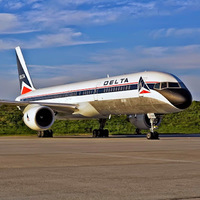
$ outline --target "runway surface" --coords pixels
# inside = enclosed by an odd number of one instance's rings
[[[22,137],[0,137],[0,200],[62,200],[66,199],[73,200],[77,199],[84,200],[102,200],[119,199],[128,200],[132,199],[137,200],[195,200],[200,199],[200,137],[162,137],[159,141],[155,140],[150,141],[143,138],[128,137],[116,138],[99,138],[79,137],[75,138],[71,137],[50,138]]]

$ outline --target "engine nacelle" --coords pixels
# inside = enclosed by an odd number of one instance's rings
[[[46,106],[36,105],[29,105],[25,108],[24,113],[23,120],[26,125],[30,128],[37,131],[42,130],[46,130],[50,128],[53,124],[55,120],[54,113],[52,109]]]
[[[147,114],[139,114],[137,115],[129,115],[129,121],[137,127],[138,129],[143,130],[150,129],[151,127],[150,119],[148,118]],[[158,126],[161,122],[162,118],[161,120],[161,116],[157,115],[156,114],[156,119],[154,123],[155,126]]]

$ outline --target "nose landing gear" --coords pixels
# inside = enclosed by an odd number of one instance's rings
[[[147,115],[150,120],[151,128],[150,127],[150,132],[146,134],[147,139],[159,139],[159,134],[156,132],[154,132],[154,128],[156,127],[154,127],[156,123],[155,124],[156,120],[156,117],[154,113],[148,113]]]

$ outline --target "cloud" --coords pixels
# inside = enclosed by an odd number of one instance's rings
[[[10,1],[11,2],[7,2],[5,5],[5,7],[9,8],[11,10],[16,10],[21,8],[25,5],[21,2],[19,1],[14,2]]]
[[[70,0],[64,1],[54,1],[50,0],[47,4],[42,1],[21,1],[11,2],[6,4],[0,3],[0,6],[5,7],[9,10],[9,9],[14,8],[19,11],[18,14],[19,21],[23,24],[22,27],[28,27],[28,29],[40,30],[44,30],[48,28],[49,30],[58,28],[60,29],[72,25],[78,25],[85,26],[97,24],[97,25],[102,24],[102,25],[111,23],[126,19],[130,17],[146,16],[153,15],[158,15],[158,6],[155,2],[151,2],[143,3],[135,1],[135,2],[129,0],[123,1],[118,1],[112,0],[110,1],[106,0],[102,1],[98,0],[97,1],[85,0],[82,1],[78,0],[74,1]]]
[[[19,34],[23,34],[37,32],[40,30],[36,30],[30,29],[31,30],[26,29],[28,30],[25,29],[23,30],[19,30],[13,31],[15,30],[9,31],[4,31],[0,32],[1,36],[2,34],[6,35],[4,34],[9,35]]]
[[[60,32],[53,34],[39,35],[34,39],[30,41],[23,42],[22,44],[24,48],[42,48],[51,47],[70,46],[78,45],[91,44],[101,43],[104,41],[91,41],[84,39],[83,35],[81,32],[77,32],[72,29],[68,28],[60,30]]]
[[[6,34],[4,35],[11,34],[22,34],[34,32],[38,31],[31,28],[31,26],[24,26],[24,24],[23,22],[18,15],[14,14],[4,13],[0,13],[0,34]],[[26,28],[29,27],[30,27],[30,29]]]
[[[199,68],[200,58],[199,56],[200,52],[200,45],[192,45],[188,46],[166,47],[145,47],[139,46],[129,50],[122,48],[108,51],[104,50],[93,53],[86,53],[85,56],[86,58],[84,62],[80,62],[78,56],[76,63],[57,66],[33,66],[35,71],[41,75],[43,74],[45,75],[47,70],[54,76],[62,76],[63,73],[68,75],[70,71],[69,79],[71,80],[75,77],[80,80],[82,80],[87,77],[90,78],[99,78],[106,75],[108,73],[112,76],[127,73],[131,73],[140,71],[151,70],[157,70],[172,73],[183,76],[187,74],[188,75],[196,74],[200,72],[200,66]],[[80,73],[77,75],[77,71]]]
[[[199,9],[200,7],[200,2],[197,0],[192,0],[194,1],[188,0],[165,0],[163,3],[164,6],[167,7],[174,7],[174,9],[179,9],[177,10],[181,11],[185,9]]]
[[[16,15],[7,13],[0,13],[0,32],[5,31],[7,31],[15,28],[19,25],[18,20]]]
[[[200,45],[187,45],[189,46],[166,47],[147,47],[139,46],[132,49],[133,50],[120,49],[107,52],[97,53],[91,57],[92,61],[100,64],[109,68],[116,68],[116,72],[120,71],[121,72],[126,71],[126,72],[146,70],[158,70],[171,72],[185,73],[189,69],[193,70],[191,72],[195,73],[195,70],[200,70],[199,66],[200,60],[199,53],[200,55]]]
[[[12,49],[16,47],[16,46],[20,46],[27,49],[41,48],[54,47],[73,46],[78,45],[95,44],[100,43],[104,43],[107,41],[89,40],[82,33],[69,28],[65,28],[65,29],[60,30],[56,33],[48,34],[39,34],[28,40],[24,39],[11,39],[13,38],[8,39],[0,40],[0,50]],[[19,32],[22,33],[24,32]]]
[[[169,29],[162,28],[164,29],[155,30],[150,33],[150,37],[151,36],[156,39],[156,38],[167,37],[190,37],[199,36],[200,32],[200,28],[185,28],[181,29],[173,28],[167,28]]]
[[[20,1],[18,0],[14,2],[0,3],[0,6],[5,8],[9,10],[15,9],[21,11],[19,15],[26,25],[37,26],[39,23],[45,27],[51,27],[51,25],[58,26],[58,24],[62,24],[62,28],[66,25],[85,25],[97,23],[107,24],[114,21],[126,19],[130,17],[146,16],[168,15],[174,12],[179,9],[188,8],[186,9],[200,8],[200,4],[199,1],[179,0],[171,1],[173,0],[159,1],[151,1],[151,0],[144,2],[145,1],[120,0],[119,1],[113,0],[95,0],[97,1],[89,0],[59,0],[57,1],[49,0],[48,3],[38,0],[22,0]],[[34,29],[38,29],[38,27],[34,27]],[[57,23],[53,22],[57,21]]]
[[[172,1],[168,0],[164,2],[151,1],[141,2],[142,1],[122,0],[117,1],[115,0],[98,0],[94,1],[90,0],[62,0],[54,1],[50,0],[47,4],[40,0],[16,0],[18,1],[3,3],[4,1],[0,2],[0,6],[7,9],[8,11],[13,9],[17,10],[16,14],[0,13],[0,34],[14,35],[17,34],[27,34],[24,38],[28,38],[28,34],[33,33],[31,36],[32,39],[18,39],[18,45],[23,45],[27,48],[32,48],[52,47],[85,44],[102,43],[98,39],[93,41],[87,40],[82,30],[80,31],[80,27],[92,26],[94,27],[113,23],[136,17],[145,17],[166,14],[171,9],[173,13],[173,4],[176,8],[178,7],[187,6],[191,8],[200,3],[196,1],[191,2],[186,0],[182,1],[175,1],[174,5]],[[162,29],[151,32],[153,38],[177,36],[199,35],[200,29],[196,28],[190,29],[181,29],[172,28],[168,29]],[[2,49],[6,49],[10,46],[15,46],[17,41],[12,38],[7,37],[1,38],[3,44],[6,44],[9,40],[9,45],[5,45],[5,47],[0,47]],[[79,29],[78,31],[65,31],[70,29],[74,26],[76,30]],[[73,33],[82,34],[75,38]],[[14,41],[13,45],[10,44]],[[29,42],[32,45],[28,45]]]
[[[67,10],[63,9],[57,10],[53,8],[48,8],[46,9],[42,8],[44,9],[31,11],[25,16],[20,17],[25,19],[24,23],[28,25],[28,27],[31,26],[27,24],[31,24],[35,29],[39,29],[46,30],[51,31],[51,30],[55,31],[55,30],[64,28],[65,27],[73,25],[74,26],[80,26],[97,25],[101,25],[108,24],[112,22],[115,22],[120,17],[120,13],[116,12],[112,12],[111,10],[92,10],[94,9],[88,10]]]
[[[0,38],[0,48],[1,52],[3,50],[13,49],[20,44],[20,41],[18,40],[13,39],[11,40],[12,39],[8,40],[1,40]]]
[[[22,9],[26,6],[34,6],[34,5],[39,3],[40,2],[42,1],[40,0],[22,0],[8,1],[2,0],[1,2],[0,0],[0,5],[1,7],[6,9],[7,10],[18,10]]]

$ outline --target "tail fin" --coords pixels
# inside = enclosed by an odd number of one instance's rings
[[[19,76],[20,88],[21,94],[25,94],[31,91],[35,90],[35,88],[34,87],[30,76],[24,59],[20,48],[19,46],[15,48],[16,52],[16,56],[18,69]]]

